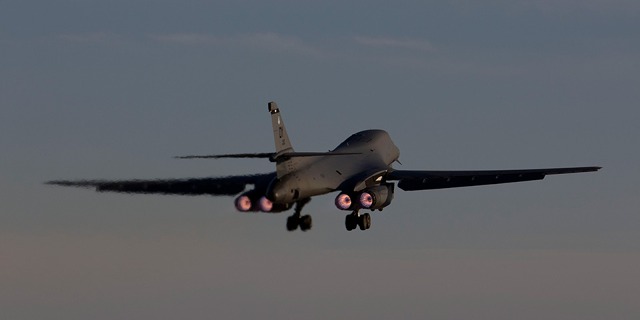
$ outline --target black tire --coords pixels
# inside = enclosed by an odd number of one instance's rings
[[[300,219],[296,216],[291,216],[287,218],[286,226],[288,231],[293,231],[297,229],[300,221],[299,221]]]
[[[357,225],[357,217],[353,215],[350,214],[346,216],[345,221],[345,226],[347,230],[347,231],[351,231],[355,229]]]
[[[369,213],[367,213],[363,215],[363,220],[365,228],[365,230],[366,230],[370,229],[371,225],[371,217]]]
[[[362,215],[357,218],[357,223],[361,231],[362,230],[366,230],[366,222],[365,215]]]
[[[311,229],[312,225],[312,217],[309,215],[305,215],[301,217],[299,222],[300,228],[302,231],[306,231]]]

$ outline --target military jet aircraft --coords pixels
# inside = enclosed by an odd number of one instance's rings
[[[371,217],[369,213],[360,214],[360,210],[381,211],[392,203],[396,182],[399,189],[410,191],[508,183],[543,179],[547,175],[598,171],[600,167],[581,167],[511,170],[471,171],[431,171],[397,170],[390,165],[398,161],[400,153],[387,132],[380,130],[366,130],[353,134],[333,150],[326,152],[297,152],[293,149],[278,107],[275,102],[268,102],[268,110],[271,116],[275,147],[275,153],[251,153],[212,155],[195,155],[175,157],[182,159],[255,158],[265,158],[275,163],[276,171],[271,173],[205,178],[149,180],[124,180],[120,181],[90,180],[71,181],[65,180],[50,181],[46,184],[66,186],[89,187],[102,191],[129,193],[188,195],[238,195],[235,199],[235,206],[238,211],[245,212],[257,211],[274,213],[286,211],[294,207],[294,213],[287,219],[286,228],[290,231],[300,229],[307,232],[312,226],[312,216],[301,214],[303,206],[314,196],[338,192],[334,203],[339,210],[351,211],[345,218],[346,230],[360,229],[365,231],[371,227]],[[245,191],[248,185],[253,185],[252,189]]]

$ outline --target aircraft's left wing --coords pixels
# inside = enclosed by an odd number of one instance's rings
[[[95,188],[98,192],[112,192],[131,193],[154,194],[187,195],[234,195],[244,191],[247,184],[265,186],[275,177],[275,173],[269,173],[265,174],[246,175],[222,177],[178,179],[136,180],[117,180],[113,181],[103,180],[79,180],[75,181],[63,180],[48,181],[46,184],[91,188]]]
[[[393,170],[389,171],[386,176],[386,180],[397,180],[399,188],[406,191],[438,189],[482,185],[499,184],[525,181],[540,180],[547,175],[576,173],[597,171],[601,167],[572,167],[566,168],[529,169],[523,170],[500,170],[478,171],[427,171]]]

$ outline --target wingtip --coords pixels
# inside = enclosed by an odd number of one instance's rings
[[[46,181],[42,184],[51,185],[68,185],[72,183],[72,181],[64,180],[48,180],[50,181]]]
[[[46,185],[67,186],[72,186],[76,185],[74,182],[65,180],[52,180],[42,183]]]

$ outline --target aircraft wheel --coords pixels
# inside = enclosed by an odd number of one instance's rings
[[[288,231],[292,231],[296,230],[299,224],[300,220],[300,219],[298,216],[294,215],[287,218],[286,226]]]
[[[366,230],[370,229],[371,225],[371,217],[369,213],[367,213],[363,215],[363,223],[365,227],[365,231]]]
[[[371,224],[371,217],[369,213],[366,213],[358,217],[358,225],[361,231],[362,230],[367,230],[370,228]]]
[[[312,217],[309,215],[305,215],[301,217],[299,221],[300,227],[301,230],[304,231],[310,230],[312,225]]]
[[[358,217],[352,214],[350,214],[346,216],[345,221],[346,230],[351,231],[355,229],[358,223]]]

